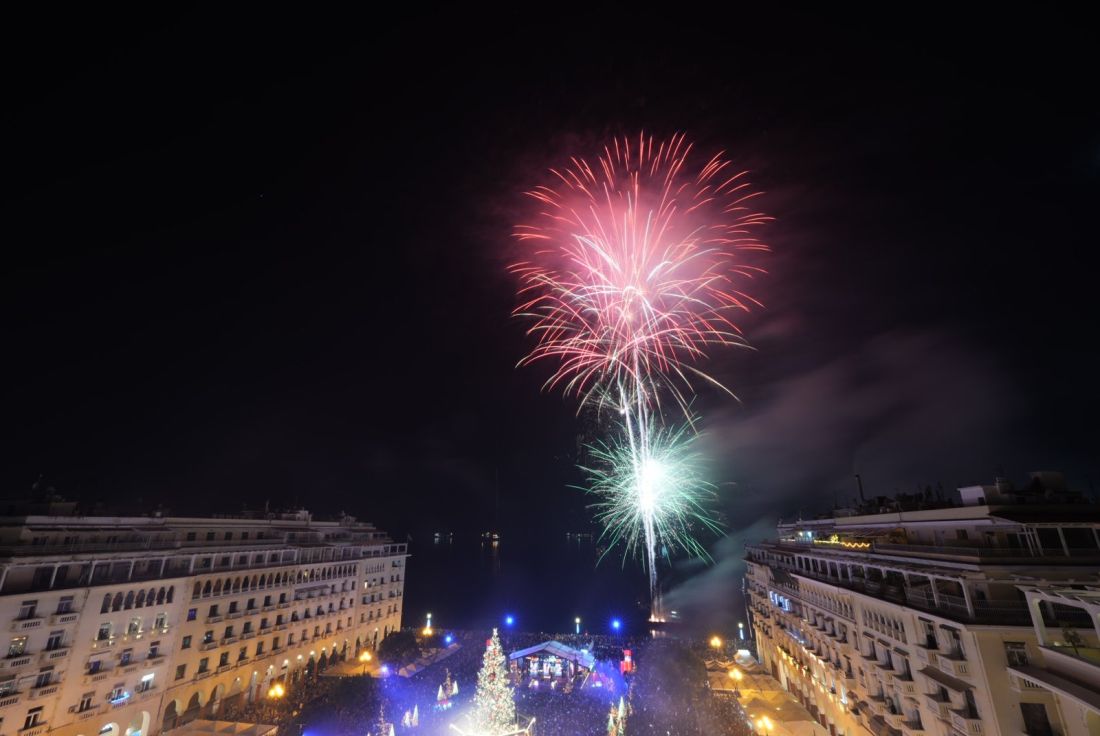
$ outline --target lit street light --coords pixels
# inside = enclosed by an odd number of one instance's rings
[[[580,631],[581,618],[576,616],[575,621],[575,630],[577,635],[579,635]]]
[[[757,721],[758,727],[763,729],[765,736],[770,736],[770,731],[773,724],[770,719],[766,716],[761,716]]]
[[[272,699],[277,699],[282,698],[285,694],[285,687],[279,682],[275,682],[267,692],[267,696]]]
[[[713,636],[710,640],[710,646],[715,649],[720,649],[722,646],[722,642],[721,638],[717,636]]]
[[[368,651],[363,651],[359,657],[359,661],[363,663],[363,674],[366,675],[367,663],[371,662],[372,656]]]

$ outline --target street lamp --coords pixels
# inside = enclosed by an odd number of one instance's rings
[[[285,694],[285,687],[281,684],[283,683],[275,682],[267,692],[267,696],[272,699],[277,699],[282,698]]]
[[[579,635],[580,631],[581,618],[576,616],[575,621],[575,630],[577,635]]]
[[[744,676],[741,670],[735,668],[730,670],[729,677],[735,682],[734,691],[735,697],[740,697],[739,687]]]
[[[371,662],[372,656],[368,651],[363,651],[359,657],[359,661],[363,663],[363,674],[366,675],[367,663]]]
[[[744,626],[744,622],[739,622],[738,624],[739,636],[742,641],[745,639]]]
[[[757,725],[764,730],[765,736],[770,736],[770,731],[773,725],[770,719],[766,716],[761,716],[757,721]]]
[[[722,642],[721,638],[716,635],[710,639],[710,646],[715,649],[720,649],[722,646]]]

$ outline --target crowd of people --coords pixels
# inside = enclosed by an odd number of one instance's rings
[[[711,696],[700,654],[706,650],[689,642],[634,636],[559,634],[501,631],[503,650],[510,652],[553,640],[590,652],[599,664],[601,687],[575,688],[566,693],[561,689],[518,687],[515,696],[517,712],[525,719],[535,718],[535,736],[552,736],[559,734],[605,736],[611,711],[621,700],[628,712],[628,734],[665,734],[670,724],[676,724],[673,732],[687,736],[697,733],[748,736],[743,717],[736,715],[736,705]],[[451,632],[455,642],[429,666],[407,677],[327,677],[318,672],[289,685],[281,698],[262,698],[252,703],[241,702],[219,714],[218,718],[278,725],[280,736],[373,736],[382,717],[398,736],[443,734],[462,713],[471,709],[489,632]],[[638,674],[618,675],[625,649],[631,651]],[[448,673],[458,692],[446,694],[446,709],[440,708],[439,691]],[[408,720],[411,713],[417,714],[415,727]]]

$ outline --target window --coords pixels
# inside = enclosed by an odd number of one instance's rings
[[[194,532],[188,532],[186,536],[186,541],[195,541],[196,539],[196,533]]]
[[[219,663],[219,667],[223,667],[229,665],[229,652],[223,652],[220,656]]]
[[[186,670],[186,664],[182,664],[177,666],[175,673],[175,680],[181,680],[185,678]]]
[[[247,532],[242,532],[241,539],[244,540],[248,540],[249,536],[249,532],[245,531]]]
[[[45,648],[48,651],[53,651],[61,648],[64,636],[64,631],[52,631],[47,640]]]
[[[194,621],[197,616],[197,609],[191,608],[188,612],[187,617],[187,621]]]
[[[85,712],[93,707],[93,700],[96,692],[88,692],[83,695],[77,708],[78,712]]]
[[[24,730],[33,728],[41,723],[41,719],[43,710],[43,706],[39,706],[28,711],[25,720],[23,728]]]
[[[1024,724],[1024,732],[1030,736],[1051,736],[1053,732],[1044,703],[1021,703],[1020,706]]]
[[[181,649],[187,649],[191,648],[192,640],[192,636],[188,635],[183,637],[181,647]]]
[[[108,701],[113,703],[125,700],[127,695],[122,684],[117,684],[112,689],[108,695]]]
[[[149,659],[156,659],[159,655],[160,641],[153,641],[150,645],[148,656]]]
[[[138,693],[145,692],[152,689],[155,676],[155,673],[149,673],[142,677],[135,689]]]
[[[58,614],[72,613],[74,597],[72,596],[64,596],[59,599],[57,609]]]
[[[226,627],[224,634],[224,638],[228,639],[234,636],[234,627],[231,625]]]
[[[256,603],[255,598],[250,598],[247,602],[247,607],[246,605],[247,610],[254,610],[256,607]]]
[[[231,540],[233,536],[232,532],[225,532],[224,536],[224,540],[227,541]]]
[[[238,612],[238,603],[235,601],[230,603],[228,613],[232,614]]]
[[[127,648],[123,650],[120,654],[119,662],[120,666],[125,667],[131,663],[132,659],[132,649]]]
[[[202,644],[208,644],[214,642],[214,634],[213,630],[209,630],[204,633],[203,640]]]
[[[210,617],[215,617],[219,615],[219,609],[218,605],[210,605],[208,615]]]
[[[215,538],[215,532],[212,531],[208,531],[206,535],[206,540],[209,541],[213,541]]]
[[[208,671],[209,667],[209,658],[202,658],[199,663],[198,672],[201,673]]]
[[[264,645],[262,641],[257,643],[256,648],[256,656],[258,657],[263,654],[264,649]]]
[[[98,659],[95,659],[88,662],[88,670],[87,674],[92,675],[96,674],[101,670],[102,666],[102,660]]]
[[[134,636],[141,633],[142,629],[142,617],[133,617],[130,621],[128,626],[127,633],[130,636]]]
[[[34,687],[37,688],[45,687],[49,685],[52,679],[53,673],[53,666],[47,667],[40,670],[36,677]]]
[[[111,639],[111,624],[108,622],[100,624],[96,637],[97,641],[105,641]]]
[[[35,616],[37,604],[37,600],[31,600],[27,601],[22,601],[17,618],[20,619],[27,619],[34,618]]]
[[[239,649],[238,662],[247,659],[247,646],[244,646]]]
[[[1029,663],[1024,642],[1012,642],[1006,641],[1004,644],[1007,662],[1010,667],[1027,666]]]
[[[154,624],[154,628],[161,631],[165,630],[167,627],[167,617],[166,613],[161,613],[156,615]]]
[[[9,675],[3,678],[0,678],[0,697],[2,697],[15,692],[17,683],[14,675]]]
[[[7,657],[17,657],[22,655],[26,650],[27,640],[27,636],[20,636],[11,638]]]

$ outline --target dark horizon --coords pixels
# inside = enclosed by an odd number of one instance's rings
[[[1091,214],[1100,193],[1100,114],[1088,83],[1090,42],[1080,18],[1050,13],[1038,18],[960,19],[948,30],[917,22],[906,32],[878,33],[842,17],[741,18],[726,44],[711,18],[689,20],[677,39],[638,48],[630,33],[594,33],[602,53],[572,54],[554,37],[463,36],[417,29],[418,46],[398,52],[364,38],[243,39],[230,30],[201,42],[185,28],[151,30],[112,43],[78,34],[56,36],[9,92],[7,179],[2,208],[10,252],[3,283],[6,349],[3,495],[22,495],[40,475],[66,497],[118,506],[162,503],[180,514],[299,504],[319,514],[343,511],[399,534],[437,531],[554,534],[593,528],[574,466],[579,425],[574,400],[539,390],[546,371],[514,367],[531,344],[512,317],[514,283],[505,271],[521,190],[541,180],[547,167],[616,133],[685,131],[706,150],[726,150],[763,190],[773,254],[758,292],[766,306],[743,323],[755,351],[717,351],[708,367],[737,392],[740,404],[711,391],[701,394],[705,446],[735,542],[766,529],[779,516],[813,512],[854,497],[856,472],[874,495],[1026,477],[1028,470],[1065,470],[1072,486],[1095,492],[1099,358],[1086,336],[1098,317],[1087,254],[1100,235]]]

